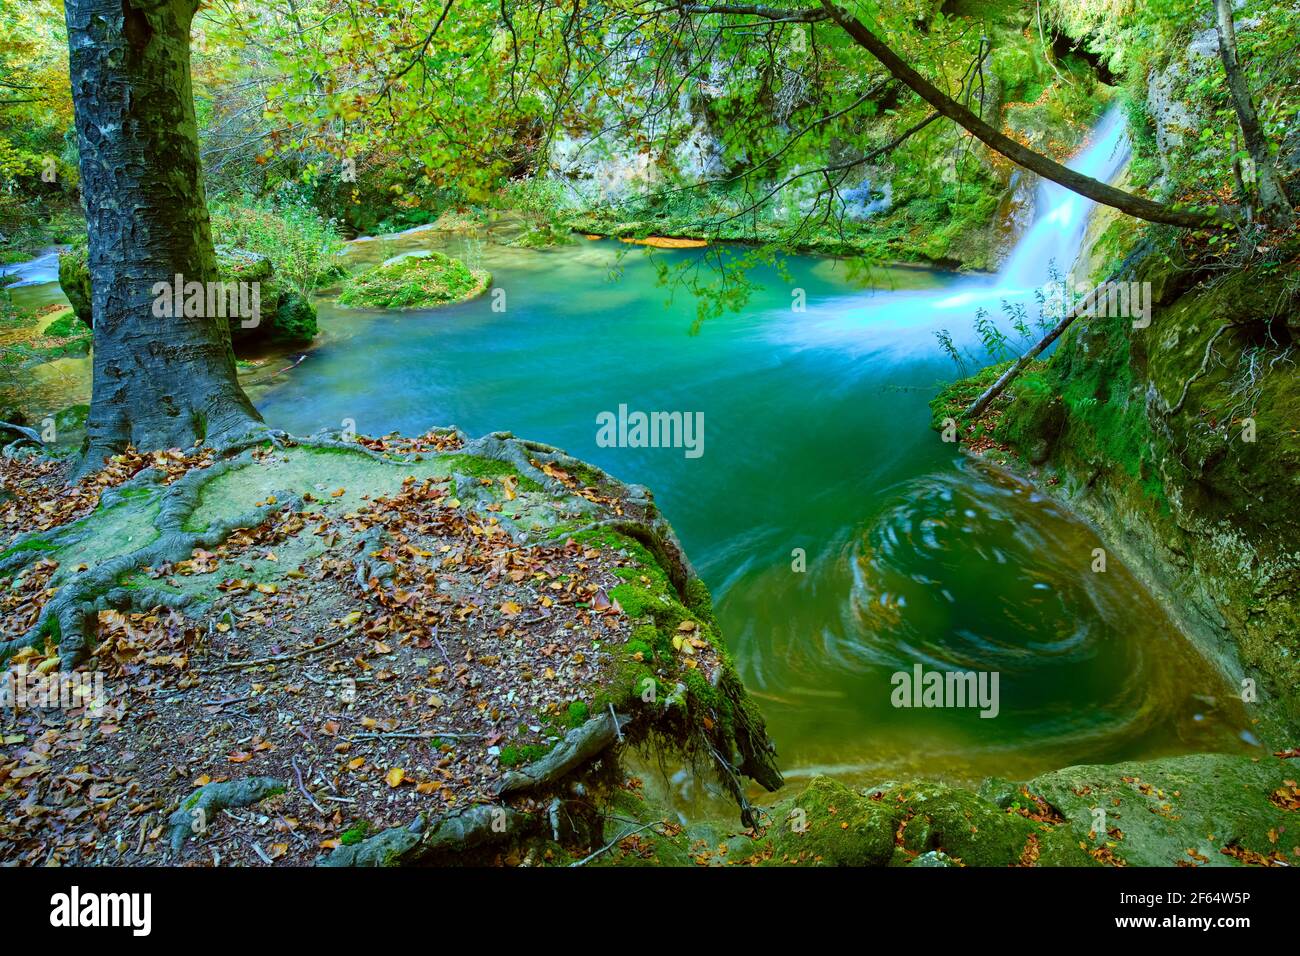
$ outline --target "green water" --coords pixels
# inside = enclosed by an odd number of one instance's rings
[[[916,771],[968,781],[991,773],[1018,778],[1056,766],[1178,752],[1245,748],[1243,709],[1221,677],[1186,644],[1159,608],[1112,555],[1105,574],[1091,570],[1098,541],[1089,528],[1026,485],[994,469],[964,460],[930,430],[927,401],[955,370],[934,348],[933,329],[968,327],[975,302],[997,298],[995,282],[914,271],[875,274],[876,289],[851,281],[840,262],[795,258],[786,275],[759,269],[760,290],[741,313],[711,321],[693,336],[694,300],[657,282],[654,263],[699,260],[702,251],[647,252],[606,240],[546,251],[466,246],[454,238],[441,246],[492,270],[506,310],[493,312],[491,297],[435,311],[370,314],[319,303],[324,339],[298,366],[260,381],[254,398],[269,421],[299,434],[352,421],[361,433],[419,432],[434,424],[457,424],[472,435],[500,429],[558,445],[622,478],[649,486],[715,597],[719,619],[747,685],[759,700],[792,781],[820,770],[861,782]],[[897,708],[890,677],[919,663],[928,670],[997,671],[1000,712],[989,719],[970,708]],[[683,448],[601,447],[596,416],[622,405],[632,410],[703,413],[703,454],[690,458]],[[356,265],[431,245],[425,235],[353,245]],[[807,311],[792,310],[793,288],[806,293]]]

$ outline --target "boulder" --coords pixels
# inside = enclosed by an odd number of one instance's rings
[[[262,342],[293,343],[310,341],[318,331],[315,308],[301,295],[292,289],[284,288],[275,275],[274,266],[269,258],[258,253],[219,245],[216,249],[219,276],[223,281],[258,282],[262,319],[256,326],[246,328],[236,321],[231,323],[232,340],[236,348]],[[92,321],[92,305],[87,250],[85,244],[78,244],[62,253],[59,260],[59,281],[62,289],[78,317],[89,325]]]

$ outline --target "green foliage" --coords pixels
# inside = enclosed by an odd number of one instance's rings
[[[558,180],[542,176],[528,176],[509,180],[493,199],[493,205],[535,217],[543,221],[552,222],[568,209],[563,186]]]
[[[296,291],[291,290],[281,295],[274,317],[271,337],[273,341],[294,342],[309,342],[318,332],[317,315],[313,306]]]
[[[942,352],[954,362],[960,374],[964,379],[968,374],[964,360],[954,342],[948,329],[936,330],[935,335]]]
[[[1011,353],[1010,341],[993,320],[988,312],[982,308],[977,310],[974,325],[988,356],[995,362],[1005,361]]]
[[[0,261],[16,261],[33,256],[46,244],[65,241],[78,231],[75,224],[78,176],[75,136],[71,133],[72,111],[68,82],[67,49],[62,3],[55,0],[29,0],[0,7]]]
[[[339,256],[344,245],[334,223],[321,218],[314,210],[302,205],[238,205],[215,201],[211,206],[212,234],[220,244],[257,253],[269,259],[279,280],[287,285],[304,301],[318,285],[340,276]]]
[[[1237,116],[1230,99],[1214,36],[1213,4],[1189,4],[1180,0],[1144,0],[1132,4],[1105,0],[1051,0],[1045,4],[1051,22],[1105,61],[1120,77],[1135,155],[1130,174],[1134,187],[1159,186],[1159,198],[1240,201],[1233,188],[1232,162],[1244,156]],[[1294,55],[1294,38],[1300,30],[1300,7],[1257,0],[1234,5],[1239,58],[1268,140],[1276,146],[1289,138],[1300,106],[1300,75]],[[1153,81],[1165,88],[1173,107],[1165,118],[1173,135],[1161,149],[1156,140],[1156,120],[1148,111],[1147,101]],[[1194,37],[1200,41],[1202,54],[1189,53]]]

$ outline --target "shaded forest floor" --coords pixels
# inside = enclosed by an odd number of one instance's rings
[[[0,859],[33,864],[303,864],[378,832],[478,806],[506,806],[496,794],[509,774],[537,765],[575,730],[626,716],[636,674],[659,678],[684,712],[698,706],[708,730],[730,723],[727,700],[698,700],[679,678],[705,674],[702,697],[728,666],[708,638],[708,621],[676,605],[676,623],[663,639],[642,605],[642,626],[619,604],[619,594],[674,604],[666,575],[642,545],[600,524],[645,522],[649,502],[590,468],[575,477],[554,450],[491,437],[468,449],[464,437],[448,430],[417,438],[256,446],[230,459],[207,451],[119,456],[78,486],[64,488],[65,464],[52,460],[2,461],[6,499],[0,517],[11,542],[1,556],[3,639],[10,641],[9,685],[30,675],[100,675],[103,700],[89,689],[62,708],[6,708],[0,715]],[[79,589],[78,598],[95,604],[77,670],[67,672],[68,636],[56,644],[55,597]],[[202,788],[225,782],[263,786],[249,806],[219,806],[185,833],[175,826]],[[525,818],[543,805],[524,792],[507,805]],[[45,620],[48,632],[19,647]]]

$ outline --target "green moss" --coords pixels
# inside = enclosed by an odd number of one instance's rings
[[[764,861],[772,865],[905,866],[924,853],[941,852],[961,866],[1065,865],[1090,866],[1096,863],[1079,845],[1079,834],[1064,821],[1050,816],[1051,806],[1036,803],[1032,808],[1042,819],[1034,819],[1013,810],[1004,809],[970,791],[931,782],[914,782],[861,792],[825,777],[817,777],[796,797],[777,806],[772,813],[773,826],[768,834],[773,852]]]
[[[451,471],[472,477],[498,478],[512,476],[518,479],[515,490],[519,492],[539,492],[543,490],[542,485],[530,477],[523,475],[509,462],[472,455],[454,454],[442,456],[440,460]]]
[[[408,256],[381,265],[348,279],[338,300],[340,305],[351,307],[385,309],[423,308],[457,302],[476,297],[486,291],[491,281],[490,274],[482,270],[470,270],[460,261],[435,251],[425,256]]]
[[[1202,865],[1231,865],[1243,862],[1239,850],[1263,856],[1277,853],[1296,862],[1295,841],[1288,838],[1297,814],[1274,803],[1270,797],[1296,775],[1289,762],[1270,756],[1258,757],[1202,754],[1104,766],[1074,766],[1039,776],[1027,784],[1029,791],[1044,798],[1062,814],[1075,835],[1093,847],[1106,840],[1115,856],[1133,866],[1168,866],[1198,862]],[[1108,832],[1103,838],[1093,834],[1097,809],[1104,810]],[[1196,861],[1191,849],[1203,858]]]
[[[571,729],[581,726],[590,717],[590,709],[587,703],[583,701],[573,701],[567,709],[565,720],[566,726]]]
[[[779,806],[773,814],[773,827],[769,834],[774,854],[770,862],[776,865],[796,863],[839,866],[882,866],[889,862],[894,850],[894,835],[901,812],[896,804],[864,798],[837,781],[818,776],[794,801]]]
[[[340,836],[340,843],[345,846],[350,846],[361,842],[369,836],[372,828],[369,822],[363,819],[355,822],[345,831]]]
[[[33,537],[20,542],[14,545],[0,554],[0,560],[22,553],[30,551],[52,551],[57,550],[57,546],[43,537]]]
[[[512,767],[529,764],[546,756],[553,747],[539,744],[521,745],[510,744],[502,747],[499,756],[499,763],[505,767]]]
[[[88,335],[90,331],[86,323],[81,320],[74,310],[68,312],[61,316],[44,328],[43,334],[49,337],[64,338]]]
[[[572,244],[575,240],[569,230],[551,223],[545,223],[529,228],[508,244],[517,248],[550,248],[555,246]]]

